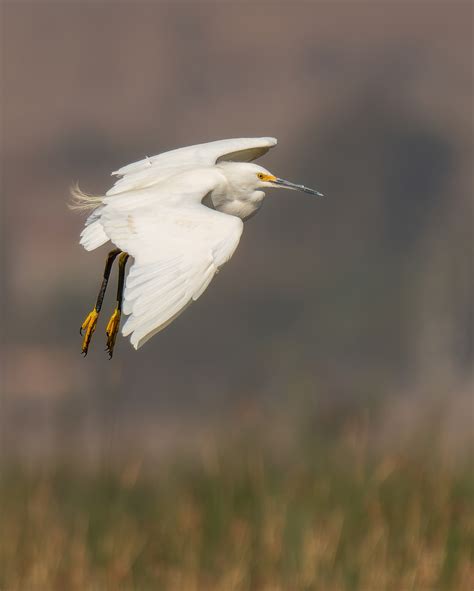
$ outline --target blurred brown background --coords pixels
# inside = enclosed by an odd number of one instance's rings
[[[224,431],[256,428],[280,441],[291,436],[291,418],[331,416],[376,403],[382,407],[372,427],[380,443],[400,439],[435,410],[440,413],[440,434],[452,452],[462,452],[472,440],[472,211],[472,3],[430,2],[258,3],[2,3],[2,265],[2,453],[7,457],[44,458],[72,453],[86,460],[131,450],[156,457],[169,450],[195,448]],[[108,175],[123,164],[176,147],[223,138],[274,135],[280,143],[261,163],[278,175],[320,189],[328,196],[320,200],[292,193],[269,192],[261,213],[247,224],[239,250],[202,299],[137,353],[122,338],[111,363],[104,352],[104,318],[97,331],[89,357],[81,359],[78,328],[94,301],[100,281],[106,248],[88,254],[77,245],[83,219],[67,209],[69,185],[78,180],[85,191],[106,192],[112,181]],[[113,308],[109,298],[103,316]]]

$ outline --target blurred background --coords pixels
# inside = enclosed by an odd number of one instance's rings
[[[470,2],[223,3],[103,3],[2,2],[2,286],[1,499],[0,586],[4,589],[362,589],[471,589],[474,585],[472,304],[473,10]],[[103,193],[113,184],[109,173],[125,164],[172,148],[224,138],[274,135],[280,142],[260,163],[279,176],[317,188],[327,195],[323,200],[284,191],[269,192],[261,212],[246,224],[239,249],[202,298],[137,353],[121,338],[111,362],[105,352],[105,319],[112,310],[115,287],[111,289],[87,359],[81,358],[79,326],[96,299],[107,247],[86,254],[77,242],[85,218],[67,209],[69,188],[76,180],[86,192]]]

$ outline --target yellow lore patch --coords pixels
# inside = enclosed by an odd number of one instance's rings
[[[278,178],[271,174],[259,173],[257,174],[258,178],[263,182],[273,182],[277,180],[277,179]]]

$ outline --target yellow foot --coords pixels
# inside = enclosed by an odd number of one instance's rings
[[[95,308],[88,314],[88,315],[81,326],[80,333],[82,335],[84,330],[85,332],[82,344],[82,353],[85,357],[87,354],[91,339],[96,327],[98,316],[99,315]]]
[[[109,359],[112,358],[115,345],[116,339],[119,329],[120,322],[121,316],[121,310],[115,309],[107,325],[106,330],[107,340],[106,349],[109,354]]]

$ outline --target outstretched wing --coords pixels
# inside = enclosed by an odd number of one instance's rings
[[[107,192],[107,196],[131,195],[140,190],[155,186],[173,175],[202,166],[211,166],[220,161],[251,161],[263,155],[277,143],[277,139],[270,137],[260,138],[242,138],[221,140],[182,148],[163,153],[125,166],[112,173],[120,177],[112,188]],[[92,250],[106,243],[108,239],[101,220],[102,206],[99,206],[89,217],[86,222],[86,226],[82,232],[80,242],[86,250]]]
[[[129,316],[122,330],[124,336],[131,335],[131,343],[136,349],[172,321],[193,301],[203,293],[219,268],[231,257],[237,246],[242,232],[243,224],[239,218],[212,210],[201,204],[202,199],[217,184],[219,173],[211,169],[185,173],[152,188],[106,198],[101,215],[101,222],[105,232],[114,244],[134,257],[134,262],[127,277],[124,295],[123,312]]]
[[[111,174],[121,177],[107,193],[108,196],[135,189],[148,187],[174,174],[185,171],[191,168],[203,166],[211,166],[221,161],[231,161],[250,162],[262,156],[277,143],[277,139],[270,137],[260,138],[239,138],[222,140],[185,147],[170,151],[129,164]]]

